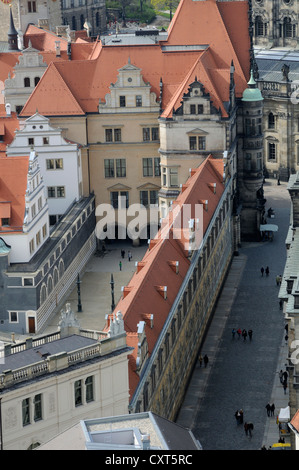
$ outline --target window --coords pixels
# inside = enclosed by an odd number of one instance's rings
[[[120,96],[119,99],[119,106],[122,107],[126,107],[126,97],[124,96]]]
[[[23,399],[22,404],[22,422],[23,426],[30,424],[30,402],[29,398],[25,398],[27,399]]]
[[[190,114],[196,114],[196,105],[195,104],[191,104],[190,107]]]
[[[144,158],[142,159],[143,163],[143,176],[145,177],[149,177],[153,176],[153,163],[152,158]]]
[[[105,178],[109,178],[114,177],[114,160],[112,159],[104,159],[104,164]]]
[[[48,145],[49,143],[49,138],[47,137],[43,137],[43,143],[44,145]]]
[[[264,24],[261,16],[257,16],[255,20],[255,35],[258,36],[262,36],[267,34],[267,25],[266,23]]]
[[[44,224],[42,228],[43,239],[44,238],[48,237],[47,236],[47,224]]]
[[[37,394],[34,398],[34,421],[38,421],[42,419],[42,396],[41,394]]]
[[[0,219],[2,220],[2,226],[8,226],[9,224],[9,218],[4,218]]]
[[[149,204],[153,205],[157,205],[158,203],[158,191],[154,190],[148,190],[150,191],[144,190],[142,191],[140,191],[140,204],[141,204],[146,207],[148,207]]]
[[[105,141],[108,142],[121,142],[121,130],[120,128],[116,128],[114,129],[105,129]]]
[[[31,145],[29,146],[34,145],[34,138],[28,138],[28,145]]]
[[[154,141],[159,140],[159,128],[157,127],[155,127],[151,129],[152,139]]]
[[[191,104],[190,107],[190,114],[202,114],[203,112],[203,104],[197,104],[199,105]]]
[[[250,171],[251,169],[251,155],[250,153],[246,153],[245,158],[245,169],[246,171]]]
[[[63,159],[61,158],[57,159],[46,159],[46,168],[47,170],[58,169],[63,169]]]
[[[126,177],[126,159],[116,159],[116,177]]]
[[[198,149],[201,150],[205,150],[206,146],[206,138],[201,136],[200,136],[198,138]]]
[[[136,95],[136,107],[142,107],[142,96],[140,95]]]
[[[15,312],[11,312],[9,313],[10,317],[10,323],[14,323],[18,322],[18,313],[14,311]]]
[[[56,194],[56,191],[54,186],[51,186],[47,188],[48,198],[55,198]]]
[[[36,12],[36,1],[28,1],[28,11],[29,13]]]
[[[38,246],[41,242],[41,235],[39,230],[36,235],[36,245]]]
[[[24,80],[24,87],[30,87],[30,78],[29,77],[25,77]]]
[[[171,187],[175,187],[178,186],[178,172],[177,168],[170,168],[170,175],[169,173],[170,179],[170,185]]]
[[[42,197],[39,197],[38,201],[37,205],[38,203],[38,210],[39,212],[42,208]]]
[[[75,381],[74,387],[75,401],[75,405],[76,407],[81,405],[83,404],[82,397],[82,381],[80,380],[76,380],[78,381]]]
[[[150,129],[148,126],[147,128],[143,128],[143,141],[150,141]]]
[[[268,146],[268,160],[271,161],[269,160],[275,161],[276,159],[276,144],[274,143],[270,143],[269,141]]]
[[[274,129],[275,127],[275,117],[271,111],[268,116],[268,128],[270,129]]]
[[[34,203],[31,208],[31,212],[32,220],[36,215],[36,207]]]
[[[204,109],[203,104],[199,104],[197,107],[197,110],[198,114],[203,114]]]
[[[57,198],[61,198],[65,197],[65,187],[63,186],[57,186]]]
[[[199,137],[194,136],[190,136],[189,139],[189,149],[192,150],[205,150],[206,148],[206,137],[204,136],[197,136]]]
[[[23,278],[23,286],[33,286],[33,278]]]
[[[91,376],[89,377],[87,377],[85,381],[85,382],[86,402],[88,403],[94,400],[94,392],[93,381],[93,377]]]
[[[40,77],[35,77],[34,80],[34,85],[36,86],[40,80]]]
[[[34,243],[34,239],[31,239],[29,243],[29,249],[31,255],[33,253],[35,248]]]
[[[129,195],[128,191],[122,191],[120,192],[116,191],[112,191],[110,194],[110,199],[112,207],[116,209],[121,209],[128,208],[129,206]]]

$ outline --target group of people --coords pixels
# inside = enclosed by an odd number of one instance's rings
[[[232,334],[233,340],[237,332],[238,338],[239,340],[242,335],[244,341],[246,341],[247,337],[248,336],[251,342],[253,333],[252,329],[250,329],[249,328],[248,333],[246,329],[244,329],[238,328],[237,331],[234,327],[232,330]]]
[[[254,428],[253,423],[251,422],[247,422],[247,420],[244,424],[244,428],[245,434],[250,436],[251,438],[252,436],[252,432]],[[238,425],[243,424],[243,411],[242,409],[235,411],[235,417]]]
[[[275,404],[273,403],[271,404],[268,402],[265,408],[266,408],[267,412],[267,416],[274,416],[275,408]]]
[[[265,272],[266,276],[269,276],[270,272],[268,265],[265,270],[264,267],[261,267],[261,274],[263,278]]]
[[[203,358],[201,354],[199,356],[199,363],[201,368],[203,362],[204,364],[204,366],[207,367],[209,360],[208,356],[207,355],[206,353]]]
[[[132,255],[130,249],[128,252],[128,261],[130,262],[132,258]],[[121,249],[121,258],[124,259],[125,257],[125,250],[123,249]],[[122,269],[122,261],[119,262],[119,268],[121,272]]]

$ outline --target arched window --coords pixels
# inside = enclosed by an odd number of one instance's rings
[[[40,77],[35,77],[34,80],[35,87],[37,85],[40,80]]]
[[[59,273],[57,267],[54,268],[53,278],[54,282],[54,286],[56,286],[58,282],[59,278]]]
[[[84,15],[80,15],[80,29],[83,29],[84,23],[85,22],[84,19]]]
[[[24,80],[24,87],[30,87],[30,78],[29,77],[25,77]]]
[[[47,297],[47,292],[46,285],[44,284],[41,289],[40,294],[40,304],[42,305],[45,301]]]
[[[52,276],[49,276],[48,281],[48,294],[50,294],[52,292],[53,288],[53,281]]]
[[[59,278],[61,279],[64,273],[64,264],[63,260],[60,260],[59,267]]]
[[[291,18],[287,17],[285,17],[283,23],[283,34],[284,38],[291,38],[295,36],[296,29],[295,25],[292,25],[291,20]]]
[[[262,36],[266,34],[265,28],[266,30],[266,24],[264,24],[261,16],[257,16],[255,19],[255,36]]]
[[[96,27],[99,27],[100,25],[100,16],[99,12],[96,12]]]
[[[275,127],[275,117],[273,113],[271,111],[268,116],[268,128],[270,129],[274,129]]]

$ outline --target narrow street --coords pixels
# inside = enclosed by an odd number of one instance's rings
[[[275,180],[267,180],[264,186],[265,196],[267,200],[266,209],[272,207],[275,211],[275,218],[270,222],[279,226],[279,231],[275,234],[273,242],[244,243],[239,251],[239,256],[234,258],[233,271],[228,277],[228,284],[220,296],[213,320],[202,349],[202,355],[207,353],[210,359],[207,369],[196,366],[188,390],[197,395],[196,407],[192,408],[188,391],[177,422],[190,428],[201,443],[204,450],[259,450],[263,444],[264,435],[268,419],[265,406],[270,401],[274,380],[280,370],[278,362],[280,348],[284,335],[284,318],[278,302],[278,288],[276,284],[276,275],[283,274],[286,257],[285,241],[289,224],[290,212],[290,200],[286,182],[278,186]],[[253,437],[249,438],[245,434],[243,425],[237,425],[234,413],[239,409],[243,409],[245,421],[251,421],[254,425]],[[252,341],[232,337],[232,328],[253,329]],[[270,275],[261,277],[261,266],[270,268]],[[222,319],[222,323],[218,321],[218,314]]]

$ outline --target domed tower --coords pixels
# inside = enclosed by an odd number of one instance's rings
[[[238,182],[241,207],[241,239],[246,240],[255,240],[259,239],[259,227],[262,222],[264,214],[263,179],[263,131],[262,126],[263,104],[263,97],[253,77],[253,71],[251,75],[247,88],[245,89],[242,98],[242,119],[243,135],[241,141],[243,145],[239,155],[243,156],[238,163]]]

